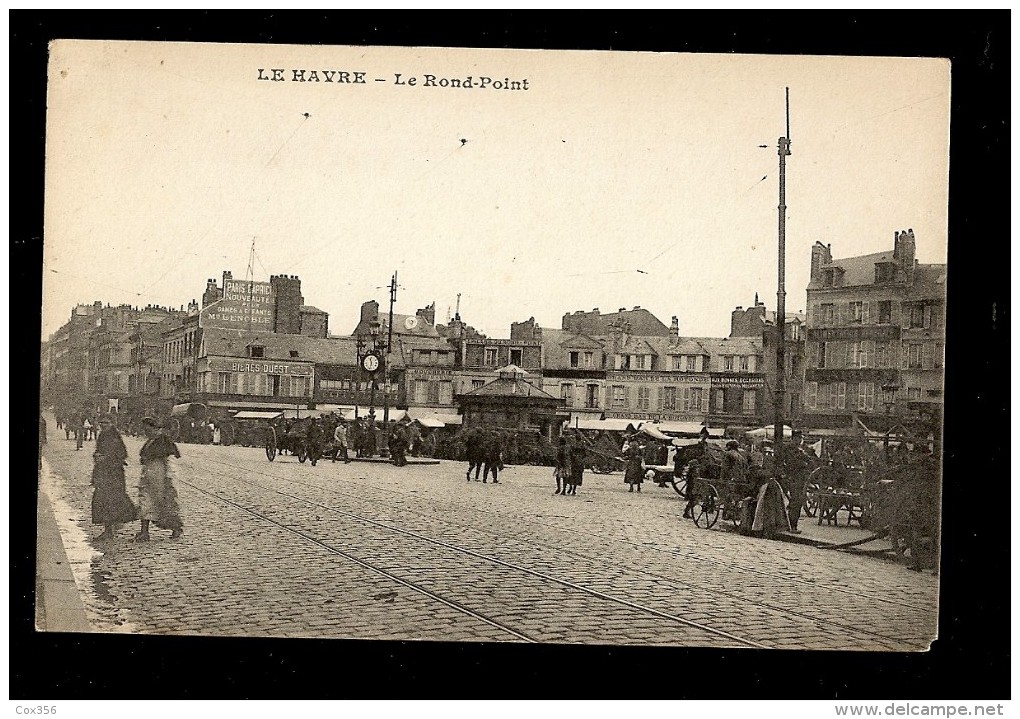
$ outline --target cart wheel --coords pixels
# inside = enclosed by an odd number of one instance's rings
[[[688,464],[682,468],[680,478],[676,477],[674,473],[671,480],[671,484],[674,490],[682,497],[686,497],[688,480],[692,466]]]
[[[816,484],[808,484],[805,489],[805,499],[803,507],[803,513],[808,517],[816,517],[819,502],[818,498],[819,486]]]
[[[698,496],[692,508],[692,517],[696,526],[707,529],[713,527],[717,521],[720,513],[719,496],[717,489],[712,485],[706,483],[700,491]]]
[[[277,454],[277,450],[274,444],[267,443],[265,447],[265,451],[268,461],[273,462]]]
[[[298,448],[297,452],[297,456],[300,463],[304,463],[308,458],[308,454],[306,449],[303,445]]]

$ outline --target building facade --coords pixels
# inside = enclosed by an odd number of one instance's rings
[[[945,337],[945,264],[920,264],[915,258],[916,242],[912,229],[894,233],[893,251],[833,260],[830,247],[817,242],[812,249],[809,290],[804,401],[805,422],[813,428],[857,429],[855,419],[874,432],[923,419],[925,415],[941,415]]]

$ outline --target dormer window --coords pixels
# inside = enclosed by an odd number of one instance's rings
[[[251,345],[249,348],[249,358],[264,358],[264,346],[255,345]]]
[[[834,272],[831,268],[823,271],[823,285],[826,287],[834,287]]]

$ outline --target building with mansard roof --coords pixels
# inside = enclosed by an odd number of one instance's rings
[[[811,273],[807,293],[807,331],[804,401],[805,422],[812,428],[859,430],[862,425],[873,431],[885,431],[892,427],[914,424],[929,429],[941,423],[945,334],[946,264],[921,264],[915,259],[916,240],[912,230],[895,232],[891,251],[838,259],[832,257],[831,246],[816,242],[811,251]]]

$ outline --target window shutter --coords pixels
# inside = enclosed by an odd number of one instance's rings
[[[927,370],[928,369],[934,369],[934,344],[927,342],[923,344],[922,355],[922,368]]]
[[[838,409],[846,409],[846,405],[847,387],[845,382],[839,382],[838,385]]]
[[[862,324],[871,324],[870,311],[870,303],[866,301],[862,303]]]
[[[708,390],[703,390],[701,393],[701,409],[702,413],[707,414],[709,411],[709,403],[710,399],[709,397],[710,391]]]
[[[902,369],[909,369],[909,345],[906,343],[902,343]]]
[[[817,367],[818,353],[818,342],[810,341],[806,343],[807,366],[811,368]]]
[[[629,394],[630,396],[630,386],[623,386],[623,406],[630,407]]]
[[[666,387],[659,387],[657,394],[657,407],[660,412],[663,410],[664,406]]]
[[[927,329],[931,327],[932,309],[931,305],[923,305],[923,327]]]

